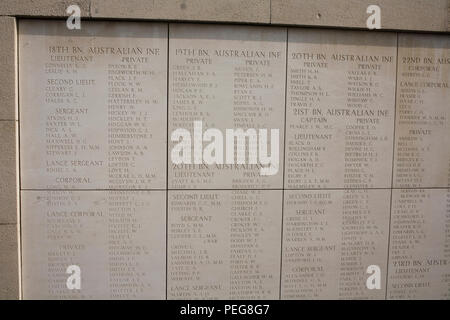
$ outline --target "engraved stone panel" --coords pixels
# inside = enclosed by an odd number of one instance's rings
[[[26,299],[165,299],[165,268],[166,232],[164,227],[166,218],[166,196],[164,191],[22,191],[22,240],[23,262],[23,295]],[[70,265],[78,265],[81,270],[81,289],[69,290],[65,284],[70,275],[65,272]]]
[[[194,191],[169,191],[168,200],[168,291],[168,299],[279,299],[281,235],[281,204],[282,190],[196,190]]]
[[[282,281],[281,299],[384,299],[385,294],[387,250],[388,246],[390,190],[386,189],[376,190],[317,190],[301,191],[285,190],[284,209]],[[366,286],[366,280],[369,276],[366,271],[369,265],[378,265],[381,270],[381,290],[369,290]]]
[[[98,22],[83,21],[82,30],[68,30],[64,21],[23,20],[19,25],[20,100],[22,188],[41,189],[50,188],[91,189],[95,188],[132,189],[165,188],[166,157],[167,79],[167,24]]]
[[[449,145],[450,133],[450,92],[449,88],[450,76],[450,40],[449,36],[427,35],[399,34],[397,96],[394,175],[394,186],[402,188],[417,187],[445,187],[450,186],[450,149]]]
[[[258,133],[260,128],[267,129],[270,142],[270,129],[279,129],[279,166],[277,174],[261,176],[259,163],[250,165],[248,158],[245,164],[204,164],[170,164],[169,169],[169,188],[184,189],[211,188],[239,188],[244,189],[259,188],[282,188],[285,93],[286,29],[249,26],[224,26],[171,24],[169,36],[169,133],[178,128],[185,128],[191,132],[191,140],[194,140],[193,127],[195,121],[202,121],[203,131],[209,128],[217,128],[225,135],[226,129],[255,129]],[[169,159],[171,149],[179,142],[169,142]],[[190,159],[194,158],[194,145],[192,145]],[[226,157],[224,136],[223,160]],[[246,153],[251,143],[247,143]],[[206,141],[202,146],[207,147]]]
[[[388,299],[450,299],[450,189],[393,189],[389,260]]]
[[[384,33],[302,29],[289,29],[286,122],[286,154],[285,187],[291,189],[354,188],[390,187],[391,183],[395,90],[396,46],[396,38],[394,34]]]
[[[83,21],[81,30],[68,30],[64,21],[23,20],[19,21],[19,99],[23,296],[27,299],[331,299],[450,299],[450,146],[449,36],[437,35],[253,26],[133,22]],[[244,163],[229,159],[227,131],[255,134],[254,138],[232,139],[234,153],[244,154]],[[380,290],[370,290],[367,286],[368,266],[379,266],[381,274]],[[81,289],[68,290],[69,265],[81,267]],[[276,172],[264,176],[261,157],[273,157],[276,151]],[[176,163],[172,157],[183,154],[191,163]],[[209,165],[204,157],[208,152],[219,160]],[[189,140],[182,139],[175,132],[188,133]],[[275,142],[270,130],[279,130]],[[189,147],[176,149],[182,140]],[[212,137],[204,133],[217,129]],[[218,149],[211,153],[212,141]],[[257,163],[248,163],[256,155]]]

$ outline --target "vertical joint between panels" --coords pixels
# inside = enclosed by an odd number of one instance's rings
[[[289,35],[289,28],[286,28],[285,63],[285,70],[284,93],[284,122],[283,145],[283,163],[282,180],[281,219],[280,256],[280,274],[279,297],[280,301],[282,298],[282,287],[283,274],[282,270],[283,266],[283,248],[284,226],[284,209],[285,187],[285,178],[286,156],[286,135],[287,103],[288,69],[288,65]]]
[[[168,210],[169,212],[168,206],[169,200],[168,202],[169,194],[168,188],[169,178],[168,174],[169,158],[169,101],[170,97],[169,90],[169,79],[170,75],[169,73],[170,63],[169,59],[170,59],[169,49],[170,41],[170,23],[167,23],[167,74],[167,80],[166,84],[167,88],[166,105],[167,108],[166,113],[166,180],[166,203],[165,207],[166,211],[166,251],[165,249],[166,255],[166,260],[165,295],[165,299],[168,300],[168,254],[169,250],[168,245],[168,228],[169,230],[168,223],[169,219],[168,218]]]
[[[389,211],[388,232],[387,253],[386,270],[385,293],[385,301],[388,297],[389,271],[390,247],[392,215],[393,191],[394,191],[394,176],[395,172],[394,168],[395,164],[396,127],[397,103],[397,94],[398,76],[399,60],[398,62],[399,42],[399,33],[396,33],[396,60],[395,70],[394,99],[393,134],[391,169],[390,201]]]

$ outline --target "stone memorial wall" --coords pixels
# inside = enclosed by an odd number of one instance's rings
[[[82,30],[68,30],[62,20],[20,20],[18,26],[20,153],[23,298],[28,299],[364,299],[450,299],[450,39],[447,35],[255,26],[136,22],[84,21]],[[201,121],[202,129],[279,129],[279,164],[273,174],[261,175],[261,164],[179,164],[172,162],[172,151],[179,140],[172,139],[172,133],[180,127],[195,133],[195,122]],[[70,264],[81,267],[82,289],[68,291],[66,269]],[[381,289],[367,288],[368,266],[377,265],[381,271]],[[191,148],[193,157],[197,154],[195,143]],[[244,152],[257,152],[248,145]]]

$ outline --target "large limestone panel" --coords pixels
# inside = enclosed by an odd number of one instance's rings
[[[200,159],[199,164],[179,164],[169,161],[168,188],[185,189],[206,188],[210,189],[221,188],[261,189],[282,188],[285,84],[286,29],[246,26],[185,25],[171,24],[169,38],[169,135],[178,128],[189,130],[191,139],[190,155],[188,159],[191,163],[195,162],[195,154],[204,155],[210,142],[197,143],[204,151],[195,148],[194,121],[202,121],[201,139],[204,131],[209,128],[219,129],[223,137],[223,148],[218,148],[223,152],[216,164],[207,164]],[[251,145],[247,138],[245,147],[239,147],[236,140],[235,147],[247,153],[244,165],[234,161],[232,165],[226,160],[227,154],[226,129],[241,129],[246,131],[254,128],[254,133],[260,134],[264,128],[269,141],[268,152],[261,152],[261,146],[267,146],[267,143],[260,143],[260,135],[254,150]],[[278,153],[278,167],[269,175],[262,175],[261,164],[261,154],[271,155],[272,140],[271,135],[272,129],[278,130],[279,138],[279,148],[275,148]],[[169,159],[174,148],[181,140],[169,141]],[[251,164],[249,154],[258,156],[256,164]]]
[[[449,145],[450,133],[450,91],[449,87],[450,79],[450,36],[407,34],[399,34],[397,95],[396,116],[394,178],[394,187],[405,188],[416,187],[445,187],[450,186],[450,149]]]
[[[169,191],[168,200],[168,299],[279,299],[281,234],[281,190],[197,190],[187,191]]]
[[[166,200],[164,191],[22,191],[22,240],[23,262],[23,294],[25,299],[165,299],[166,237]],[[66,283],[70,275],[65,272],[70,265],[77,265],[81,271],[81,288],[69,290]]]
[[[390,189],[379,189],[377,190],[319,190],[302,191],[286,190],[284,195],[282,285],[281,299],[384,299],[386,292],[386,276],[389,224]],[[366,272],[370,265],[379,266],[381,273],[380,289],[368,289],[365,282],[369,276]]]
[[[393,189],[392,210],[389,255],[388,284],[387,299],[450,299],[450,189]]]
[[[395,34],[331,30],[289,29],[286,119],[286,140],[285,187],[289,189],[353,188],[386,188],[391,186],[392,159],[395,99],[396,38]]]
[[[62,188],[79,189],[135,189],[166,188],[166,158],[167,80],[167,25],[146,23],[84,22],[81,30],[68,30],[64,21],[54,21],[24,20],[19,23],[20,69],[20,98],[22,187],[28,189]]]

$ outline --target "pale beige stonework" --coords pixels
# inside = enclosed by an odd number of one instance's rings
[[[285,187],[291,189],[352,188],[388,188],[391,184],[395,98],[396,34],[350,31],[301,29],[289,29],[286,116],[286,152]]]
[[[394,189],[392,196],[392,204],[390,241],[387,298],[396,300],[427,299],[450,299],[450,264],[449,255],[450,239],[448,229],[450,222],[450,189]]]
[[[164,227],[166,219],[166,195],[164,191],[22,191],[23,223],[22,227],[23,273],[23,294],[25,299],[165,299],[165,248],[166,231]],[[70,265],[77,265],[81,270],[81,289],[69,290],[66,284],[67,277],[66,270]]]
[[[449,107],[450,99],[450,36],[406,34],[399,34],[398,61],[395,146],[394,161],[394,186],[399,188],[424,187],[450,187],[450,150],[448,142],[450,135],[450,111]]]
[[[139,23],[85,22],[81,31],[70,32],[62,21],[38,21],[24,20],[19,23],[20,35],[20,105],[21,141],[22,189],[64,188],[69,189],[160,189],[166,186],[166,173],[167,55],[167,24]],[[33,144],[25,143],[34,140]]]
[[[280,272],[281,210],[282,190],[181,190],[168,192],[168,250],[167,299],[279,299]],[[245,209],[251,203],[252,209]]]
[[[221,163],[208,165],[199,164],[175,164],[170,162],[168,180],[169,188],[182,189],[209,189],[226,188],[259,189],[282,188],[284,125],[284,109],[286,50],[286,29],[248,26],[227,26],[171,24],[169,36],[169,135],[177,128],[185,128],[191,132],[191,141],[194,141],[193,120],[203,121],[203,131],[209,128],[218,128],[223,136],[223,155]],[[244,165],[239,165],[236,160],[230,165],[226,160],[226,129],[253,129],[259,135],[259,128],[267,129],[266,135],[271,142],[271,129],[279,130],[278,167],[271,175],[261,175],[259,149],[252,150],[252,154],[258,154],[257,164],[250,164],[248,159]],[[169,160],[173,148],[180,142],[176,141],[169,141]],[[193,163],[195,150],[192,142],[191,161]],[[210,144],[205,142],[203,148]]]
[[[387,274],[386,262],[388,249],[390,190],[313,190],[306,191],[296,190],[286,190],[284,198],[283,255],[282,284],[281,299],[384,299],[386,291],[385,285]],[[369,265],[376,265],[380,267],[381,275],[381,290],[369,290],[366,286],[367,275],[366,270]]]
[[[440,189],[393,190],[389,274],[387,297],[391,299],[440,298],[449,299],[448,233],[449,191],[446,188],[450,185],[450,156],[446,141],[449,138],[448,113],[444,107],[449,99],[449,89],[410,92],[399,92],[401,81],[408,80],[401,75],[417,63],[403,64],[402,57],[438,58],[448,57],[448,35],[399,35],[398,84],[397,84],[397,123],[395,150],[394,187],[431,187]],[[91,23],[83,18],[107,19],[171,20],[171,21],[210,21],[210,22],[259,23],[273,25],[325,26],[326,27],[365,28],[368,14],[364,12],[371,1],[325,1],[325,0],[251,0],[251,1],[168,0],[168,1],[77,0],[0,0],[0,133],[1,133],[2,154],[0,156],[0,299],[19,299],[19,236],[17,223],[17,163],[14,159],[18,147],[14,133],[17,120],[17,50],[16,17],[67,17],[66,8],[77,3],[81,8],[83,28],[90,29]],[[24,191],[26,208],[22,212],[33,231],[27,232],[28,261],[40,261],[39,270],[27,269],[27,283],[25,283],[28,298],[69,297],[64,281],[67,277],[60,263],[54,279],[46,278],[45,267],[53,268],[53,261],[41,262],[51,249],[58,253],[52,258],[59,259],[66,254],[74,256],[88,266],[87,278],[99,287],[88,285],[88,295],[72,293],[74,298],[104,297],[104,298],[146,297],[165,299],[163,276],[156,279],[142,270],[142,282],[149,286],[138,292],[107,291],[111,289],[103,273],[107,265],[104,250],[107,246],[106,233],[72,231],[79,246],[65,247],[59,232],[68,225],[44,224],[49,220],[35,220],[34,214],[62,215],[61,210],[51,210],[61,199],[68,202],[62,205],[70,226],[73,216],[83,215],[78,219],[84,223],[90,219],[89,214],[100,218],[91,225],[104,229],[105,217],[100,214],[108,212],[111,216],[126,208],[134,208],[141,223],[135,239],[143,252],[148,249],[143,243],[150,237],[157,245],[152,260],[140,260],[144,269],[155,268],[161,276],[166,271],[161,264],[165,258],[161,250],[165,246],[165,192],[159,192],[157,196],[132,192],[136,195],[131,206],[127,203],[122,209],[110,191],[75,192]],[[327,191],[285,191],[285,232],[289,226],[289,220],[303,215],[318,220],[323,209],[330,221],[339,221],[344,216],[340,207],[342,199],[337,194],[347,194],[350,208],[355,196],[368,222],[375,221],[381,227],[378,232],[386,229],[388,190],[370,190],[365,198],[366,190],[351,191],[329,190],[332,202],[313,202],[314,213],[302,211],[304,202],[296,202],[291,197],[304,194],[327,193]],[[450,32],[450,0],[381,0],[376,3],[382,7],[382,29]],[[200,251],[213,248],[216,239],[209,231],[221,228],[229,222],[232,205],[229,203],[252,197],[255,191],[248,190],[246,196],[232,194],[234,191],[219,192],[212,190],[203,193],[205,198],[191,201],[198,208],[213,208],[225,204],[225,208],[216,210],[223,214],[212,218],[215,224],[201,226],[206,230],[207,241],[200,243],[192,239],[185,241],[176,238],[181,231],[178,224],[183,217],[182,210],[188,210],[174,198],[169,206],[173,212],[178,210],[179,216],[171,216],[169,244],[192,243]],[[281,203],[281,191],[263,191],[259,206],[262,218],[258,222],[269,232],[256,238],[266,243],[271,242],[257,258],[275,275],[280,253],[272,243],[279,245],[281,238],[277,231],[281,228],[279,206],[263,208],[266,200]],[[318,282],[331,278],[330,292],[302,290],[283,279],[281,296],[285,298],[338,296],[339,286],[332,277],[337,274],[331,269],[299,269],[295,262],[289,261],[289,251],[300,247],[286,241],[283,243],[283,270],[318,275]],[[385,273],[386,234],[366,236],[364,239],[377,244],[363,257],[365,263],[381,263],[383,278]],[[436,64],[436,59],[431,64],[435,69],[424,73],[431,81],[448,84],[448,63]],[[35,172],[32,184],[27,187],[49,188],[46,187],[71,188],[74,184],[50,185],[46,171]],[[374,175],[374,186],[390,187],[387,162],[372,164],[381,175]],[[430,117],[428,123],[400,124],[402,115],[412,112]],[[348,294],[354,297],[383,298],[381,293],[385,293],[384,278],[381,291],[353,290]],[[186,283],[168,288],[169,298],[193,298],[186,295]],[[201,292],[196,296],[232,297],[227,287],[209,293]],[[329,255],[322,251],[316,256],[335,265],[340,253],[336,251]],[[31,161],[44,162],[42,154],[22,154],[22,160],[26,159],[25,170]],[[87,127],[93,128],[96,141],[101,138],[96,134],[101,125],[96,117],[87,119]],[[219,232],[221,257],[228,254],[229,240]],[[32,132],[25,139],[32,142],[21,148],[38,150],[37,138]],[[324,242],[339,242],[336,230],[328,229]],[[42,77],[29,80],[28,95],[40,86]],[[229,280],[222,264],[214,270],[224,284]],[[166,180],[141,184],[140,187],[165,188]],[[71,207],[78,192],[83,195],[78,198],[85,210],[73,210]],[[399,166],[399,158],[415,160],[411,169]],[[78,250],[86,247],[83,241],[91,241],[100,245],[97,249]],[[91,269],[92,261],[102,258],[102,271]],[[392,151],[385,147],[379,149],[379,156],[388,159]],[[410,130],[415,130],[412,136],[424,135],[405,146]],[[390,96],[392,79],[389,77],[382,84]],[[200,194],[201,191],[170,191],[169,194]],[[54,286],[51,293],[40,290],[51,280]],[[264,186],[280,188],[282,179],[277,174],[276,182]],[[159,166],[155,175],[165,176],[166,164]],[[391,101],[383,98],[379,106],[391,109]],[[107,187],[106,183],[85,185],[82,188]],[[279,293],[272,290],[264,295],[267,298],[277,297]],[[229,186],[229,184],[197,184],[204,187]],[[95,171],[84,171],[85,176],[95,180]],[[57,199],[44,204],[35,195],[46,197],[47,199]],[[356,270],[358,277],[367,277],[361,266]],[[165,145],[162,145],[156,156],[165,157]],[[29,250],[32,245],[43,245],[35,253]],[[105,22],[107,33],[116,28]],[[29,121],[44,121],[37,114]],[[421,280],[411,279],[409,274],[418,274]],[[148,221],[155,216],[158,228]],[[47,242],[43,235],[51,235],[53,242]],[[401,109],[407,98],[409,106],[403,111]],[[51,22],[64,27],[64,20]],[[153,233],[143,232],[140,227],[153,230]],[[81,35],[77,30],[64,35]],[[157,60],[160,65],[166,67],[167,61]],[[135,187],[135,183],[121,186],[126,188]],[[219,202],[210,197],[218,193]],[[388,34],[390,44],[395,34]],[[345,31],[324,31],[324,34]],[[391,127],[382,125],[391,134]],[[31,49],[22,48],[28,55]],[[136,231],[134,224],[127,227]],[[266,282],[272,286],[273,278]],[[334,80],[333,72],[327,75]],[[211,285],[209,279],[201,280]],[[70,36],[63,41],[71,42]],[[161,105],[168,103],[160,99]],[[103,208],[94,212],[92,208]],[[349,39],[360,41],[359,37]],[[416,165],[419,159],[422,167]],[[286,240],[291,234],[284,234]],[[424,67],[423,60],[418,65]]]
[[[426,139],[413,140],[416,135],[432,136],[441,144],[448,135],[446,105],[448,89],[448,36],[374,32],[255,26],[130,22],[85,22],[82,31],[65,31],[63,21],[23,21],[19,25],[21,91],[20,103],[21,141],[35,141],[22,149],[23,292],[25,298],[90,298],[227,299],[366,299],[439,297],[447,298],[447,231],[449,166],[448,148],[438,148]],[[193,121],[203,120],[203,129],[280,129],[279,170],[275,176],[260,176],[259,167],[173,165],[171,152],[177,141],[170,141],[172,132],[180,128],[193,132]],[[433,267],[413,271],[425,279],[417,291],[405,290],[403,265],[425,263]],[[73,263],[83,269],[83,290],[67,291],[65,269]],[[368,265],[380,267],[380,290],[369,290],[366,286]],[[391,184],[403,187],[440,187],[437,198],[428,189],[409,198]],[[111,133],[151,133],[145,141],[136,141],[140,137],[111,135]],[[418,179],[432,166],[431,177],[414,183],[407,179]],[[421,211],[432,207],[433,222]],[[111,183],[122,177],[130,184]],[[137,79],[137,71],[144,72],[145,79]],[[142,55],[158,48],[156,55]],[[143,105],[131,99],[141,96]],[[155,187],[160,191],[136,191]],[[84,177],[80,184],[71,178]],[[430,150],[438,160],[427,157]],[[143,169],[155,169],[147,176]],[[192,146],[190,159],[196,155]]]

